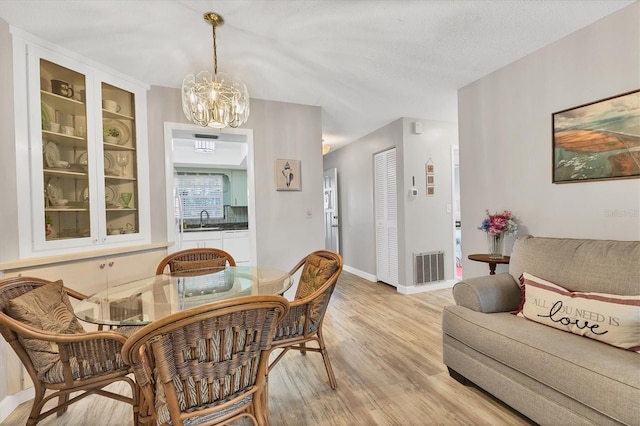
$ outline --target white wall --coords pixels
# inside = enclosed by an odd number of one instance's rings
[[[405,192],[401,195],[405,205],[404,217],[405,221],[405,254],[403,258],[407,285],[413,285],[414,276],[413,267],[413,253],[444,251],[445,265],[445,280],[454,280],[454,241],[451,145],[458,145],[457,123],[448,122],[403,118],[404,172],[403,176]],[[435,192],[434,196],[426,197],[426,183],[425,164],[430,158],[434,166],[434,174]],[[409,196],[409,189],[412,185],[414,175],[418,194],[415,198]],[[416,134],[413,130],[415,121],[422,125],[422,134]]]
[[[635,179],[559,184],[552,184],[552,166],[551,115],[555,112],[640,88],[640,4],[636,3],[564,38],[459,90],[458,94],[459,116],[463,267],[464,278],[487,274],[487,265],[466,260],[468,253],[486,253],[486,235],[475,228],[482,222],[485,209],[495,210],[510,209],[516,214],[520,227],[519,236],[528,233],[538,236],[632,240],[640,240],[640,179]],[[498,272],[507,271],[507,265],[498,265]],[[507,240],[507,249],[514,243],[512,237]]]
[[[251,99],[251,113],[249,119],[241,128],[253,128],[255,185],[256,191],[256,241],[258,264],[286,270],[290,270],[300,259],[310,252],[324,247],[322,156],[321,149],[321,112],[319,107]],[[151,184],[152,228],[152,241],[166,240],[166,213],[164,155],[164,121],[188,123],[182,112],[179,89],[153,86],[148,94],[149,140]],[[275,191],[274,165],[276,159],[297,159],[301,161],[302,191]],[[311,219],[306,216],[307,210],[312,210]]]
[[[401,158],[402,148],[402,120],[397,120],[338,150],[331,152],[324,156],[324,169],[337,168],[338,182],[338,200],[340,231],[340,250],[346,266],[375,277],[376,271],[374,204],[374,182],[373,155],[394,147],[398,149],[396,158]],[[403,216],[400,211],[404,206],[399,205],[399,216],[398,231],[399,237],[402,233],[400,220]],[[397,173],[402,176],[403,164],[398,160]],[[400,268],[399,282],[404,282],[404,269]],[[397,186],[401,186],[403,182],[399,180]],[[401,194],[404,190],[399,190],[399,200]]]
[[[414,282],[413,263],[413,253],[445,250],[446,279],[453,279],[453,223],[452,214],[446,211],[447,204],[452,203],[451,145],[457,145],[457,127],[455,123],[409,118],[401,118],[340,149],[324,156],[324,169],[338,168],[339,212],[341,251],[346,265],[367,275],[376,276],[373,155],[393,147],[397,148],[398,225],[399,291],[409,291]],[[430,157],[436,168],[436,196],[426,197],[425,164]],[[408,195],[415,175],[419,195],[415,199]],[[413,132],[413,122],[421,122],[424,131],[419,135]]]

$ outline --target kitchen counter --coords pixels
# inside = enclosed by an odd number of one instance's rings
[[[198,232],[217,231],[240,230],[248,230],[248,222],[240,222],[238,223],[225,223],[209,224],[205,224],[202,228],[198,225],[195,227],[188,227],[183,229],[183,232]]]

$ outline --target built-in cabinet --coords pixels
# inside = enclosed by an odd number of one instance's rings
[[[247,174],[247,170],[231,170],[231,193],[230,206],[248,206],[248,197]]]
[[[250,264],[250,249],[249,232],[246,230],[235,230],[233,231],[214,231],[192,232],[184,232],[181,238],[181,242],[180,249],[205,248],[218,248],[226,251],[233,257],[237,265]]]
[[[218,231],[205,231],[201,232],[183,232],[180,250],[198,248],[222,248],[222,232]]]
[[[89,248],[99,249],[110,246],[149,241],[148,156],[146,138],[146,89],[120,78],[39,46],[27,44],[27,68],[28,120],[31,167],[18,170],[30,174],[30,205],[19,206],[23,220],[30,220],[30,226],[21,228],[31,233],[30,238],[21,238],[21,244],[30,244],[20,250],[22,257],[56,254]]]

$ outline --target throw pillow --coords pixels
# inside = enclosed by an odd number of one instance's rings
[[[15,298],[9,301],[6,308],[7,314],[13,318],[25,324],[45,331],[62,334],[72,334],[86,332],[74,315],[72,306],[64,289],[62,280],[53,283],[44,285]],[[30,357],[38,373],[38,377],[43,380],[47,372],[60,360],[58,347],[56,343],[42,340],[19,337],[22,343]]]
[[[298,299],[303,298],[311,294],[322,286],[336,270],[338,265],[337,261],[325,258],[315,254],[310,254],[307,259],[302,271],[295,298]]]
[[[634,351],[640,351],[640,296],[624,296],[600,293],[573,292],[553,283],[534,276],[525,272],[522,277],[522,284],[524,291],[522,309],[517,315],[533,321],[609,344],[621,348]]]
[[[227,260],[223,257],[218,258],[208,259],[204,260],[182,261],[175,261],[171,262],[172,266],[173,272],[178,272],[198,270],[216,268],[225,268]]]

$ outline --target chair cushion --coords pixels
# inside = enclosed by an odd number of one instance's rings
[[[215,258],[203,260],[184,261],[180,261],[176,260],[171,262],[172,268],[174,272],[179,272],[186,271],[207,269],[216,268],[224,268],[226,265],[227,259],[223,257],[218,257],[220,258]]]
[[[303,268],[295,298],[300,299],[305,297],[311,294],[321,287],[331,276],[336,271],[338,264],[336,260],[327,259],[321,256],[314,254],[310,254],[307,258],[306,262]]]
[[[73,313],[73,309],[63,286],[63,281],[59,281],[45,285],[17,297],[8,302],[6,310],[9,316],[25,324],[45,331],[62,334],[84,333],[85,331]],[[46,374],[59,360],[58,345],[54,342],[19,337],[38,372],[38,376],[42,381]]]

